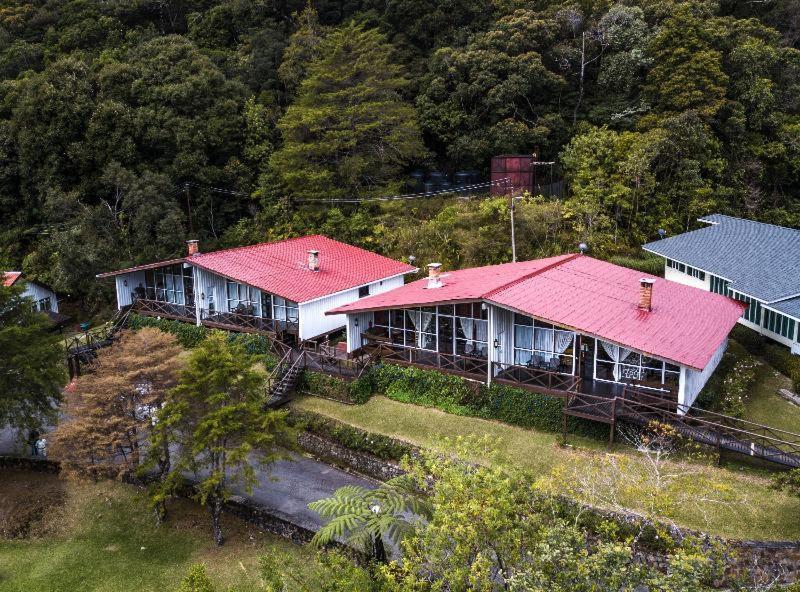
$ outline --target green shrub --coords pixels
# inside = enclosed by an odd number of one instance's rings
[[[205,564],[199,563],[191,566],[178,589],[178,592],[214,592],[214,587],[211,581],[206,574]]]
[[[723,396],[720,402],[721,411],[726,414],[736,417],[743,417],[745,410],[745,403],[750,393],[752,387],[755,381],[758,365],[750,355],[737,361],[723,381]]]
[[[339,421],[311,412],[292,409],[289,413],[287,420],[291,425],[334,441],[349,449],[370,453],[382,459],[398,461],[416,450],[413,446],[390,437],[368,432]]]
[[[193,325],[182,321],[144,316],[133,313],[128,317],[128,327],[134,331],[144,327],[154,327],[164,332],[172,334],[176,337],[180,345],[187,349],[196,347],[201,342],[205,339],[209,331],[206,327]]]
[[[128,317],[128,328],[135,331],[144,327],[152,327],[175,336],[179,344],[186,349],[192,349],[201,343],[212,330],[204,326],[199,326],[176,320],[144,316],[133,313]],[[268,370],[274,368],[278,361],[271,351],[270,339],[264,335],[245,333],[227,332],[227,339],[232,342],[238,342],[244,344],[246,351],[251,354],[261,356]]]
[[[757,356],[761,356],[763,352],[766,343],[766,339],[761,335],[755,331],[741,324],[737,323],[729,335],[733,339],[752,355]]]
[[[609,257],[609,262],[613,264],[637,270],[650,275],[658,276],[662,276],[664,272],[664,259],[660,257],[650,256],[639,257],[619,256]]]
[[[800,356],[792,354],[788,348],[776,343],[769,343],[764,346],[763,356],[766,361],[777,370],[787,376],[793,381],[793,391],[800,393]]]
[[[496,420],[522,427],[554,432],[562,431],[562,409],[563,403],[561,399],[523,389],[494,384],[489,386],[433,370],[387,365],[379,365],[372,369],[371,376],[375,389],[392,400],[436,408],[455,415],[470,416]],[[567,428],[570,432],[590,436],[604,437],[608,428],[594,422],[568,416]]]

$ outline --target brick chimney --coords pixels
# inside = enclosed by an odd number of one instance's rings
[[[308,269],[315,272],[319,271],[320,267],[319,260],[319,252],[316,250],[308,250]]]
[[[440,278],[441,272],[441,263],[428,263],[428,269],[427,288],[429,289],[438,288],[442,286]]]
[[[653,286],[656,280],[651,278],[642,278],[640,281],[640,293],[638,307],[641,310],[648,311],[652,311],[652,298]]]
[[[187,241],[188,252],[188,256],[191,256],[199,252],[199,241],[195,239]]]

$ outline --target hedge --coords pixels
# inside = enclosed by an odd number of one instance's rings
[[[750,354],[761,357],[774,368],[792,380],[794,391],[800,393],[800,356],[795,355],[786,347],[766,338],[750,328],[738,324],[731,333],[731,337],[745,348]]]
[[[212,330],[207,328],[176,320],[144,316],[133,313],[128,317],[128,328],[135,331],[144,327],[152,327],[175,336],[179,344],[184,348],[191,349],[200,344]],[[279,362],[271,352],[269,338],[263,335],[244,333],[227,332],[227,337],[229,341],[243,344],[248,353],[264,357],[266,368],[271,369]]]
[[[553,432],[561,432],[563,419],[562,410],[563,402],[557,398],[523,389],[494,384],[490,386],[433,370],[389,365],[377,365],[370,370],[369,377],[375,390],[393,400],[436,408],[452,414],[496,420],[521,427]],[[600,438],[607,436],[607,426],[579,418],[567,416],[567,427],[570,432]]]
[[[655,276],[663,276],[664,272],[664,259],[660,257],[641,257],[619,256],[609,257],[609,262],[613,264],[633,269]]]
[[[286,420],[291,425],[326,438],[352,450],[369,453],[384,460],[399,461],[404,457],[416,452],[417,448],[412,445],[390,437],[369,432],[331,418],[326,417],[312,412],[290,409]]]
[[[310,370],[305,370],[301,376],[297,389],[307,394],[335,400],[347,403],[362,404],[366,402],[372,394],[373,389],[372,380],[368,377],[361,378],[351,381],[347,381],[341,378]]]

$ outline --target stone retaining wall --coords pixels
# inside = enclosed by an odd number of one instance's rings
[[[726,558],[728,579],[743,576],[750,582],[767,583],[777,578],[784,583],[800,582],[800,541],[780,542],[741,540],[726,540],[700,532],[663,525],[657,525],[678,540],[688,536],[698,537],[708,543],[719,542],[729,548]],[[398,464],[358,451],[352,450],[319,435],[303,432],[298,439],[300,446],[320,459],[381,481],[404,474]],[[630,526],[637,530],[653,526],[652,522],[633,512],[628,513],[608,510],[584,505],[564,498],[565,506],[574,505],[576,511],[590,512],[598,517]],[[638,559],[649,566],[665,571],[669,565],[666,553],[641,547],[636,553]]]
[[[376,456],[359,451],[353,450],[331,440],[309,432],[300,432],[297,441],[299,446],[315,457],[323,461],[355,472],[379,481],[386,481],[404,473],[397,463],[381,459]]]

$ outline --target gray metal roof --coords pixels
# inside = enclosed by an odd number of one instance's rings
[[[708,223],[707,227],[645,244],[644,249],[661,256],[681,262],[730,281],[732,289],[769,303],[770,307],[800,318],[800,230],[783,227],[714,213],[698,220]]]

